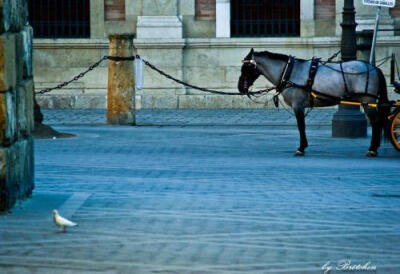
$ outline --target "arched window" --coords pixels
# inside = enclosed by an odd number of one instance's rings
[[[34,30],[34,36],[37,38],[90,38],[90,6],[89,0],[29,0],[29,21]]]
[[[287,37],[300,36],[300,0],[231,0],[231,37]]]

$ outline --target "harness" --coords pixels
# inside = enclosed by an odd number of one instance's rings
[[[368,94],[369,80],[369,72],[367,64],[367,76],[365,90],[364,94],[356,94],[349,91],[346,79],[344,70],[341,61],[340,64],[340,70],[344,83],[346,96],[343,98],[323,93],[313,89],[314,82],[319,66],[321,58],[312,57],[309,70],[308,78],[305,85],[300,85],[290,81],[290,77],[292,72],[295,61],[295,57],[289,56],[288,61],[282,73],[281,79],[279,83],[276,88],[277,94],[273,98],[274,103],[277,108],[279,103],[278,98],[279,94],[287,88],[292,87],[300,88],[304,90],[310,94],[310,104],[312,109],[314,105],[314,99],[320,96],[343,104],[363,105],[366,103],[360,103],[356,102],[346,101],[343,99],[350,99],[356,96],[369,96],[375,99],[379,98],[377,95]],[[368,106],[376,107],[378,105],[376,104],[369,103]]]
[[[308,90],[312,91],[312,87],[314,83],[314,81],[318,68],[320,60],[320,58],[317,58],[313,57],[311,61],[309,72],[309,77],[308,77],[306,86],[305,90],[309,91]],[[314,105],[314,96],[310,96],[310,101],[311,109]]]
[[[295,61],[295,57],[291,56],[289,56],[288,60],[281,75],[280,80],[280,81],[277,86],[276,89],[277,92],[280,93],[284,90],[289,82],[291,74],[292,73]]]
[[[342,62],[339,62],[340,70],[336,70],[341,73],[344,82],[345,92],[345,97],[339,97],[323,93],[313,89],[314,80],[318,71],[319,65],[321,58],[312,57],[309,70],[308,78],[305,85],[300,85],[290,81],[290,79],[293,69],[296,60],[294,56],[289,56],[288,60],[284,68],[280,77],[280,80],[277,86],[271,89],[275,89],[276,93],[273,97],[274,106],[279,107],[279,95],[287,88],[294,87],[302,89],[310,94],[310,104],[312,109],[314,103],[314,99],[319,97],[323,97],[341,104],[360,105],[367,105],[375,108],[378,104],[368,103],[369,104],[356,102],[349,101],[356,96],[369,96],[375,99],[379,98],[378,96],[367,93],[369,84],[369,71],[367,68],[367,79],[366,81],[365,92],[361,94],[350,93],[348,87],[346,79],[344,70],[343,69]],[[248,63],[256,67],[257,67],[257,62],[252,59],[250,60],[243,60],[242,63]]]
[[[292,73],[295,61],[295,57],[289,55],[288,61],[285,66],[284,70],[283,70],[281,75],[280,80],[276,88],[277,94],[273,98],[274,103],[277,108],[279,106],[279,102],[278,98],[279,94],[289,87],[298,87],[303,89],[307,91],[312,91],[312,87],[314,83],[315,77],[319,66],[320,58],[312,57],[310,66],[308,78],[306,82],[306,85],[302,86],[294,83],[290,81],[291,73]],[[311,107],[313,107],[314,101],[311,95]]]

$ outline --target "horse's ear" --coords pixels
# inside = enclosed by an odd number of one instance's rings
[[[252,47],[250,51],[248,54],[245,58],[244,60],[251,60],[253,56],[254,50]]]

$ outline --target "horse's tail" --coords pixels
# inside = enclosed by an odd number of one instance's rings
[[[390,116],[391,111],[391,107],[390,107],[388,95],[386,81],[385,77],[381,69],[377,68],[376,68],[378,75],[379,79],[378,106],[378,112],[380,124],[384,131],[385,140],[390,138],[390,122],[388,117]]]

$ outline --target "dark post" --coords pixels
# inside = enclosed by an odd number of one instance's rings
[[[334,114],[332,122],[332,137],[363,137],[367,135],[367,122],[365,116],[360,112],[360,108],[357,106],[351,106],[339,105],[338,111]],[[356,31],[354,0],[345,0],[344,2],[342,22],[342,36],[341,49],[342,61],[356,60],[357,56]]]

